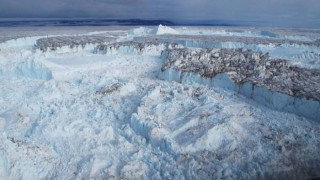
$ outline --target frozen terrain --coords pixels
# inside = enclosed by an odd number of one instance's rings
[[[221,27],[169,27],[161,25],[157,27],[113,27],[49,28],[45,27],[37,29],[5,28],[0,29],[0,179],[153,179],[304,179],[320,177],[320,31]]]

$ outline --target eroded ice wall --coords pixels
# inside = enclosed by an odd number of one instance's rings
[[[111,43],[116,41],[116,38],[103,36],[92,35],[90,36],[63,36],[44,38],[38,39],[36,43],[36,49],[39,49],[44,52],[49,51],[68,52],[77,51],[80,49],[89,49],[93,50],[98,45]]]
[[[162,68],[160,77],[167,80],[171,80],[183,83],[195,84],[202,84],[232,90],[240,93],[258,102],[275,109],[292,113],[320,122],[320,71],[308,69],[290,65],[286,60],[272,58],[266,54],[261,53],[246,49],[223,49],[216,48],[212,49],[204,49],[200,50],[182,49],[167,50],[163,52],[162,56],[167,59]]]
[[[124,42],[119,42],[105,45],[101,45],[97,46],[96,51],[98,53],[110,55],[121,54],[140,54],[155,55],[160,56],[163,50],[172,49],[176,49],[183,48],[183,46],[179,44],[175,43],[170,43],[150,42],[143,42],[128,41]]]
[[[254,51],[259,51],[265,53],[269,53],[271,56],[288,60],[292,65],[298,65],[302,67],[311,68],[316,68],[320,69],[320,46],[319,41],[305,41],[282,39],[273,39],[267,38],[249,37],[219,36],[197,35],[164,35],[160,36],[136,37],[135,40],[138,41],[154,41],[161,42],[178,43],[191,48],[248,48]]]

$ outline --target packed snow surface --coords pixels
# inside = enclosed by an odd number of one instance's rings
[[[230,31],[221,29],[169,27],[160,26],[134,28],[120,33],[114,26],[97,32],[86,32],[81,35],[48,33],[50,36],[41,35],[8,40],[0,44],[0,179],[121,179],[304,179],[320,177],[320,124],[315,121],[290,113],[274,110],[236,92],[214,87],[204,86],[200,83],[184,84],[160,79],[161,69],[167,60],[160,54],[163,50],[183,48],[187,46],[156,41],[146,42],[137,42],[131,41],[136,37],[166,34],[187,34],[225,32]],[[275,39],[298,39],[307,42],[313,41],[315,34],[305,35],[275,31],[260,32],[243,29],[231,36],[268,36]],[[40,50],[39,42],[45,49],[50,47],[50,51]],[[197,81],[206,81],[200,77]],[[320,50],[314,45],[314,50]]]

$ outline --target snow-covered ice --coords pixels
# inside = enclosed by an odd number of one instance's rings
[[[0,44],[0,179],[177,179],[306,179],[320,176],[320,126],[319,122],[291,113],[275,110],[234,91],[208,85],[205,78],[198,76],[193,76],[193,83],[179,83],[184,79],[161,79],[161,69],[167,59],[161,54],[163,50],[185,48],[192,48],[182,44],[173,44],[153,40],[149,42],[133,41],[138,37],[162,36],[183,34],[192,36],[197,33],[211,35],[224,34],[230,30],[187,27],[188,28],[159,26],[130,28],[124,33],[122,28],[108,27],[99,31],[83,32],[81,35],[47,33],[51,36],[29,37],[6,41]],[[268,36],[274,39],[292,39],[311,43],[315,37],[292,32],[286,34],[280,30],[254,31],[243,29],[231,36]],[[48,51],[43,51],[37,46],[40,38],[42,42],[62,42],[62,46]],[[303,67],[304,57],[297,55],[291,56],[300,59]],[[81,47],[71,47],[74,42],[81,42]],[[313,53],[317,53],[320,47],[314,46]],[[180,76],[172,74],[170,78],[179,78]],[[117,39],[109,43],[108,38]],[[319,69],[315,65],[314,72]],[[283,45],[284,49],[291,48]]]

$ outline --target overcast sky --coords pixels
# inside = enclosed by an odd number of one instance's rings
[[[202,20],[218,20],[228,22],[245,23],[270,26],[305,27],[316,27],[320,28],[320,0],[0,0],[0,18],[9,18],[13,17],[22,18],[80,18],[85,17],[114,18],[130,18],[153,19],[161,19],[177,21],[191,21],[196,22]]]

